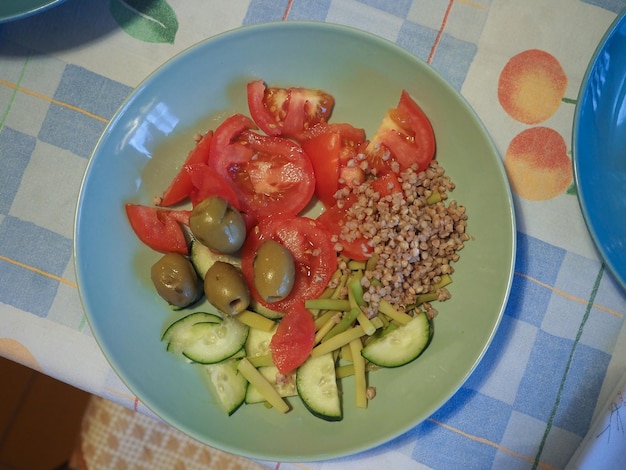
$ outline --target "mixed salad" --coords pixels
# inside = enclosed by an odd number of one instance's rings
[[[270,87],[261,79],[247,84],[248,115],[236,113],[223,120],[217,127],[199,136],[168,188],[150,205],[127,204],[125,208],[131,227],[142,242],[164,255],[151,267],[150,275],[158,294],[180,314],[161,336],[168,349],[201,369],[224,411],[231,415],[244,403],[265,403],[282,412],[290,411],[288,397],[297,395],[314,415],[333,422],[344,417],[338,380],[353,376],[356,406],[366,408],[376,391],[369,381],[369,372],[381,367],[399,367],[416,359],[427,347],[433,336],[434,302],[448,300],[453,265],[467,240],[465,207],[447,199],[454,185],[435,158],[436,142],[430,120],[407,92],[403,91],[396,106],[388,110],[371,139],[361,127],[330,121],[336,99],[322,90],[293,87]],[[322,214],[314,219],[303,215],[317,199],[324,207]],[[216,308],[215,312],[196,311],[205,299]]]

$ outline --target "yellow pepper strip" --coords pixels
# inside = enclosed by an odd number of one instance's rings
[[[366,384],[365,361],[361,353],[362,347],[361,338],[353,340],[349,343],[353,359],[355,382],[355,403],[358,408],[367,408],[368,402],[366,392],[367,385]]]
[[[348,273],[344,273],[341,277],[338,285],[335,289],[335,291],[331,294],[330,298],[334,299],[338,299],[342,296],[342,292],[346,285],[349,275]]]
[[[314,344],[318,344],[330,330],[338,323],[341,318],[341,313],[337,312],[332,315],[320,329],[316,332],[314,340]]]
[[[354,375],[354,366],[352,363],[348,364],[347,364],[336,367],[335,373],[337,379],[340,379]]]
[[[427,198],[427,204],[430,205],[435,204],[441,201],[442,199],[441,195],[438,191],[434,192]]]
[[[352,355],[351,350],[348,343],[348,345],[344,345],[341,349],[341,359],[345,360],[346,361],[352,362]]]
[[[247,356],[247,358],[254,367],[256,367],[273,366],[274,364],[273,359],[271,354],[263,354],[265,355],[253,356]]]
[[[396,310],[393,306],[383,299],[379,302],[378,310],[392,319],[403,325],[411,321],[413,317],[403,312]]]
[[[326,299],[319,298],[315,299],[310,299],[305,301],[305,307],[309,309],[325,310],[346,311],[350,309],[350,304],[348,300],[342,299]]]
[[[275,322],[259,314],[249,310],[244,310],[235,316],[236,319],[252,328],[254,328],[268,332],[272,330],[276,326]]]
[[[335,372],[337,380],[354,375],[354,363],[349,363],[336,367]],[[365,368],[367,372],[377,370],[377,366],[376,366],[371,363],[366,361]]]
[[[320,298],[329,298],[335,293],[336,289],[335,287],[327,287],[319,297]],[[332,281],[336,279],[339,279],[342,275],[342,271],[338,268],[332,275],[330,280]]]
[[[285,413],[291,410],[289,406],[272,385],[250,362],[246,357],[240,360],[238,365],[238,369],[243,376],[255,387],[264,398],[270,404],[281,413]]]
[[[360,312],[357,316],[357,321],[362,327],[366,334],[366,335],[370,336],[374,334],[376,332],[376,328],[373,324],[361,310]]]
[[[315,328],[315,331],[319,331],[320,328],[324,326],[331,317],[333,317],[336,312],[332,311],[326,311],[314,319]]]
[[[373,254],[368,260],[367,260],[365,268],[366,271],[373,271],[375,270],[378,263],[379,258],[378,255]]]
[[[346,330],[321,343],[311,351],[311,357],[317,357],[340,348],[354,339],[359,338],[365,334],[363,328],[359,325]]]
[[[348,262],[348,268],[353,271],[360,271],[364,270],[366,266],[366,261],[361,261],[351,260],[349,261]]]
[[[351,310],[344,313],[343,314],[339,322],[326,334],[322,340],[322,342],[326,342],[333,337],[343,332],[350,327],[353,326],[355,320],[358,314],[359,310]]]

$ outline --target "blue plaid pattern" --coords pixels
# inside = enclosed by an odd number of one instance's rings
[[[463,387],[427,421],[391,442],[355,457],[378,456],[389,451],[404,453],[410,459],[433,468],[455,468],[461,460],[468,469],[562,468],[587,432],[626,311],[626,297],[602,263],[520,232],[513,288],[502,323],[484,359]],[[132,87],[65,59],[61,55],[33,50],[22,41],[27,28],[45,23],[34,18],[0,27],[0,303],[61,324],[90,335],[78,299],[71,260],[73,214],[67,214],[67,207],[73,207],[87,160],[105,126]],[[481,36],[493,1],[371,0],[252,0],[239,2],[242,11],[241,24],[286,20],[318,20],[358,27],[387,38],[429,63],[457,89],[461,90],[479,49]],[[620,0],[581,0],[585,3],[617,14],[626,4]],[[120,398],[110,391],[124,388],[112,371],[103,381],[105,394]],[[68,1],[61,9],[43,14],[57,18],[77,7]],[[81,14],[88,14],[90,6],[82,6]],[[283,462],[281,468],[300,468]],[[351,458],[336,462],[340,466]]]

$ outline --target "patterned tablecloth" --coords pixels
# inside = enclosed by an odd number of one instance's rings
[[[212,0],[107,0],[101,1],[69,0],[40,14],[0,25],[0,354],[124,406],[148,413],[116,376],[101,353],[89,329],[77,292],[72,255],[73,220],[79,185],[97,139],[121,102],[142,79],[173,55],[207,37],[244,25],[269,21],[314,20],[350,25],[392,40],[432,66],[468,99],[488,128],[502,156],[513,189],[518,226],[518,252],[511,295],[502,323],[482,363],[453,398],[422,424],[385,445],[341,461],[298,464],[263,462],[270,468],[345,468],[347,461],[355,468],[563,468],[582,441],[594,417],[604,413],[607,399],[626,369],[626,332],[622,327],[626,306],[626,296],[597,255],[581,214],[572,177],[571,129],[580,83],[597,43],[626,4],[625,0]],[[613,436],[626,441],[621,421],[615,419]]]

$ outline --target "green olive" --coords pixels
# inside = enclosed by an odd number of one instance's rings
[[[244,243],[246,235],[246,228],[241,214],[224,199],[217,196],[210,196],[195,206],[189,220],[189,226],[195,238],[205,245],[214,250],[222,253],[231,254],[237,252]]]
[[[248,308],[250,301],[250,293],[247,285],[240,270],[229,263],[221,261],[216,261],[207,271],[204,282],[204,290],[207,300],[222,312],[232,314],[240,313]]]
[[[273,240],[266,240],[259,249],[254,260],[253,266],[254,274],[254,281],[257,291],[266,302],[275,302],[283,299],[288,296],[293,287],[295,278],[295,264],[291,253],[281,244]]]
[[[201,285],[196,272],[191,263],[186,257],[181,254],[175,253],[168,253],[159,259],[151,268],[151,279],[159,295],[171,305],[181,308],[187,306],[199,298],[202,292]]]

